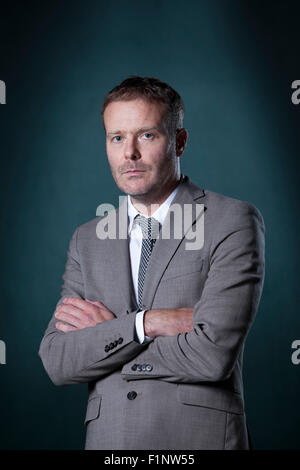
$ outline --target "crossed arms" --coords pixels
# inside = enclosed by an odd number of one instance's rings
[[[55,384],[60,385],[98,380],[122,366],[122,377],[127,380],[147,378],[160,378],[167,381],[194,383],[192,382],[225,380],[231,374],[257,310],[262,290],[264,274],[264,224],[260,213],[250,204],[244,203],[239,206],[240,214],[234,228],[230,224],[228,214],[223,215],[227,222],[219,233],[218,239],[213,239],[210,248],[210,268],[201,297],[192,309],[167,309],[151,310],[145,313],[144,322],[145,334],[154,338],[152,342],[145,344],[139,344],[135,337],[135,319],[137,311],[121,314],[117,317],[99,301],[95,302],[84,299],[84,288],[78,253],[75,241],[77,234],[77,229],[70,242],[61,299],[58,304],[41,343],[39,353],[48,374]],[[132,371],[129,362],[139,355],[139,362],[153,363],[153,371],[142,374]]]
[[[104,304],[98,301],[92,301],[88,299],[84,300],[77,298],[65,297],[62,304],[58,306],[54,315],[59,320],[56,324],[56,328],[61,331],[66,332],[74,331],[83,329],[87,327],[93,327],[108,320],[117,318]],[[193,308],[180,308],[178,309],[162,309],[148,310],[144,316],[144,331],[146,335],[152,338],[159,336],[174,336],[177,334],[187,332],[193,329]]]

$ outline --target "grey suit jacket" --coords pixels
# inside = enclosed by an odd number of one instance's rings
[[[167,218],[171,228],[171,240],[159,238],[154,247],[146,274],[143,297],[144,308],[151,309],[189,307],[194,309],[194,329],[190,332],[170,337],[157,337],[150,343],[140,345],[135,335],[135,319],[138,308],[134,294],[130,267],[128,238],[99,240],[96,234],[97,223],[102,219],[98,217],[78,227],[75,231],[70,242],[59,305],[65,296],[70,296],[102,301],[114,314],[116,318],[79,331],[64,333],[55,328],[56,318],[52,317],[41,343],[39,353],[48,375],[56,385],[88,382],[89,396],[85,421],[86,429],[86,449],[248,449],[248,443],[243,395],[242,364],[244,343],[258,308],[264,280],[264,224],[261,214],[252,204],[199,188],[186,176],[172,204],[190,204],[194,213],[197,205],[204,204],[204,245],[195,251],[186,249],[186,235],[179,239],[173,234],[174,218]]]

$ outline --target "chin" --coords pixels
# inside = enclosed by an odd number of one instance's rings
[[[131,184],[133,185],[128,184],[130,185],[123,185],[126,187],[123,187],[123,191],[132,196],[135,196],[147,194],[149,191],[149,190],[148,186],[144,184],[143,185],[135,184],[137,185]]]
[[[127,188],[129,189],[125,191],[126,193],[127,194],[134,197],[135,196],[141,196],[147,194],[147,191],[145,189],[141,190],[143,189],[137,190],[139,189],[135,189]]]

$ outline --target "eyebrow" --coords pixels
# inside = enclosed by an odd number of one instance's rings
[[[155,127],[145,127],[137,129],[136,133],[145,132],[152,130],[156,130],[159,131],[159,128]],[[112,130],[108,132],[107,135],[111,135],[122,134],[122,131],[120,130]]]

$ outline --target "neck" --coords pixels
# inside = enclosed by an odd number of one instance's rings
[[[162,195],[162,193],[158,194],[153,193],[150,195],[130,196],[131,201],[136,210],[138,210],[141,214],[145,215],[150,216],[158,209],[161,204],[163,204],[170,195],[179,184],[181,180],[180,175],[179,178],[171,182],[166,189]]]

